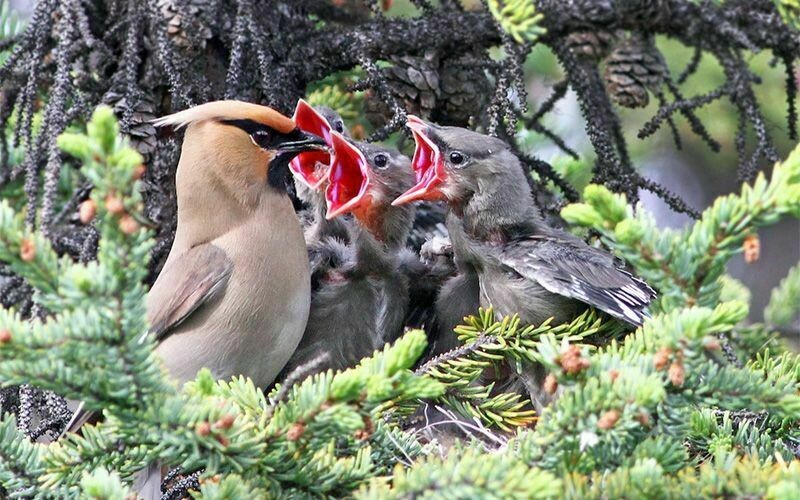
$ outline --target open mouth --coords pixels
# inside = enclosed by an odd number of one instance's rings
[[[326,179],[331,158],[329,152],[322,150],[301,152],[290,162],[289,167],[292,173],[302,182],[315,191],[319,189]],[[328,146],[332,148],[332,141],[331,136],[332,130],[330,125],[326,119],[304,100],[300,99],[297,104],[293,118],[298,128],[303,131],[322,137]]]
[[[419,200],[434,200],[441,199],[442,195],[440,188],[446,179],[446,173],[444,169],[444,164],[439,148],[427,134],[429,125],[416,116],[408,115],[407,127],[411,130],[416,146],[412,161],[412,165],[415,175],[416,185],[411,188],[393,201],[391,205],[400,205]]]
[[[366,159],[360,150],[351,144],[340,134],[335,131],[331,133],[333,153],[327,178],[329,182],[325,195],[328,208],[326,218],[331,219],[345,213],[351,212],[369,203],[370,170]]]

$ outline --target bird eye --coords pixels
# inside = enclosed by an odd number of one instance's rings
[[[374,165],[378,168],[385,168],[387,165],[388,161],[388,157],[384,154],[380,153],[382,154],[377,154],[373,159],[373,161]]]
[[[450,162],[454,165],[459,165],[465,162],[465,157],[461,152],[457,151],[452,151],[449,156]]]
[[[268,130],[258,130],[250,134],[251,141],[257,146],[263,149],[268,149],[270,145],[271,136]]]
[[[337,120],[334,124],[334,128],[336,132],[341,133],[343,133],[344,129],[344,126],[342,121]]]

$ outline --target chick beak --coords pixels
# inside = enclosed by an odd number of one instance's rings
[[[289,164],[290,171],[302,182],[313,190],[320,189],[327,179],[328,167],[331,161],[331,156],[328,150],[315,150],[300,153]],[[327,120],[305,101],[300,99],[297,104],[294,114],[293,119],[300,130],[314,135],[322,139],[328,148],[332,147],[331,133],[332,129]]]
[[[343,214],[368,207],[371,202],[369,191],[371,180],[371,172],[366,159],[361,151],[352,145],[340,134],[336,132],[332,132],[333,153],[328,176],[329,183],[325,193],[328,210],[325,218],[331,219]]]
[[[395,199],[391,204],[396,206],[419,200],[439,200],[443,198],[441,188],[447,178],[443,160],[439,148],[428,135],[430,126],[418,117],[409,114],[407,124],[411,131],[416,145],[412,162],[412,166],[417,184]]]

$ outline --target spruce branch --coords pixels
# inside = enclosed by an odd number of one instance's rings
[[[764,316],[767,323],[777,326],[788,326],[800,316],[800,262],[790,269],[785,277],[781,281],[778,286],[772,290],[769,302],[764,311]]]
[[[752,184],[744,184],[740,193],[719,197],[694,225],[682,231],[658,229],[651,215],[641,209],[635,212],[627,203],[626,196],[614,194],[602,187],[591,185],[584,190],[585,203],[572,204],[562,209],[562,215],[567,221],[599,231],[604,242],[635,268],[637,272],[662,293],[659,307],[665,311],[684,305],[710,305],[715,303],[719,296],[725,263],[742,250],[745,239],[760,227],[774,224],[784,215],[800,216],[800,148],[796,148],[785,161],[775,165],[769,182],[764,174],[760,172]]]
[[[446,391],[439,401],[457,411],[460,415],[471,419],[476,417],[489,427],[496,427],[507,432],[514,428],[526,426],[536,420],[536,415],[527,402],[519,393],[496,392],[493,382],[485,386],[481,378],[485,371],[510,363],[519,374],[534,363],[544,361],[540,351],[540,344],[545,337],[576,341],[615,336],[618,331],[616,325],[604,320],[593,310],[588,310],[570,323],[553,325],[551,321],[546,321],[540,325],[521,326],[519,317],[515,315],[497,319],[493,309],[480,309],[478,315],[465,318],[465,323],[454,330],[464,345],[429,361],[418,370],[445,385]]]

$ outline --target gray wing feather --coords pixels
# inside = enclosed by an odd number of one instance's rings
[[[232,263],[223,250],[211,244],[205,244],[192,248],[181,255],[167,267],[165,267],[147,297],[147,310],[148,320],[151,326],[150,333],[155,335],[158,340],[164,339],[195,310],[225,287],[233,268]],[[98,412],[85,409],[82,402],[62,433],[77,432],[86,422],[98,416]]]
[[[657,295],[646,283],[624,270],[617,268],[611,255],[580,242],[544,236],[533,236],[507,244],[500,252],[499,257],[502,263],[524,277],[535,281],[550,292],[582,301],[628,323],[638,326],[648,317],[647,306]]]
[[[222,249],[211,244],[203,244],[192,248],[182,254],[163,271],[147,296],[147,310],[151,333],[160,341],[167,336],[199,307],[225,288],[233,269],[233,264]]]
[[[100,413],[96,411],[86,410],[82,401],[73,414],[70,420],[59,437],[64,436],[66,433],[75,432],[83,426],[87,422],[96,418]]]

